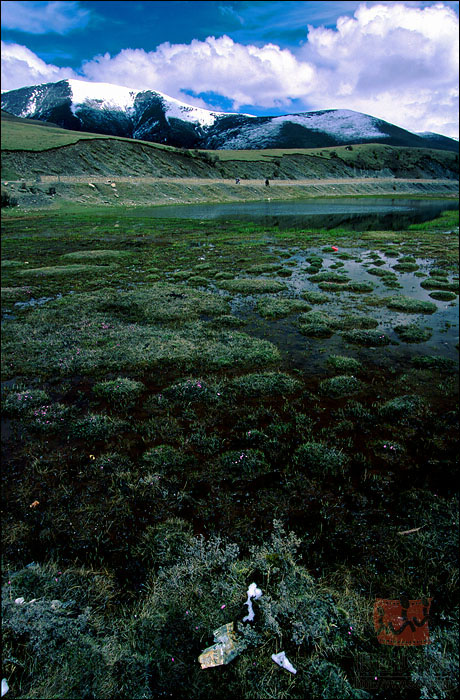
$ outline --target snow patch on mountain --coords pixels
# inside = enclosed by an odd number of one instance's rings
[[[219,114],[204,109],[188,105],[177,100],[175,98],[167,97],[158,93],[162,97],[165,109],[165,115],[167,119],[174,118],[193,123],[197,123],[201,126],[212,126],[215,122]]]
[[[281,125],[286,122],[297,124],[314,131],[319,131],[327,133],[339,140],[344,141],[359,138],[385,138],[387,135],[381,132],[376,125],[376,120],[370,116],[350,110],[333,110],[329,111],[312,112],[306,114],[288,115],[273,118],[272,123]]]
[[[24,118],[26,118],[34,114],[37,107],[37,98],[40,93],[40,89],[36,88],[31,95],[29,101],[25,107],[18,116]]]
[[[278,134],[281,128],[282,124],[274,124],[272,119],[272,121],[254,125],[243,125],[234,137],[230,135],[226,136],[224,145],[219,147],[224,149],[235,150],[258,148],[262,149],[272,146],[272,141]]]
[[[72,99],[71,109],[74,115],[79,106],[89,103],[92,106],[96,106],[101,109],[124,111],[129,113],[133,108],[135,98],[139,91],[129,89],[125,87],[104,83],[93,83],[71,79],[67,81],[71,89]]]
[[[165,111],[166,119],[174,118],[204,126],[212,126],[218,117],[224,114],[189,105],[157,91],[149,91],[135,90],[125,87],[106,83],[82,81],[69,78],[68,83],[71,89],[72,99],[71,109],[74,115],[80,106],[86,104],[100,109],[122,111],[130,115],[133,111],[136,97],[145,92],[149,92],[161,98]],[[33,112],[32,107],[28,113]]]

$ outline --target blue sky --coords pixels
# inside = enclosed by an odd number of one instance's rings
[[[414,131],[432,131],[458,137],[458,1],[422,2],[298,1],[284,0],[238,2],[194,0],[190,2],[93,1],[74,0],[58,1],[4,0],[2,4],[2,90],[7,90],[69,77],[98,82],[107,82],[139,89],[154,89],[188,103],[210,109],[272,115],[331,108],[352,109],[376,116]]]

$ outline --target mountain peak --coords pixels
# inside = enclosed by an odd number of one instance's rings
[[[319,148],[340,145],[378,142],[389,145],[440,148],[444,150],[458,150],[458,143],[452,139],[431,134],[415,134],[377,118],[348,109],[331,109],[283,115],[275,117],[212,111],[191,105],[154,90],[144,90],[101,82],[91,82],[75,79],[66,79],[58,82],[38,85],[2,93],[2,108],[14,115],[55,123],[62,127],[74,130],[129,137],[181,147],[211,149]]]

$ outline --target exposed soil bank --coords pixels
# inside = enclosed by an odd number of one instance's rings
[[[233,180],[200,178],[172,178],[122,177],[110,178],[99,176],[44,176],[39,183],[29,180],[21,184],[16,181],[3,183],[4,188],[16,199],[22,208],[46,208],[70,204],[95,205],[100,204],[129,206],[180,203],[255,201],[269,198],[273,200],[299,199],[311,197],[386,195],[458,196],[458,182],[453,180],[375,178],[309,179],[290,181],[271,181],[269,187],[265,186],[263,180],[249,179],[236,184]]]

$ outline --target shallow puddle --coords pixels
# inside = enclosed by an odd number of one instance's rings
[[[397,274],[398,288],[387,288],[381,278],[369,273],[368,268],[374,267],[375,251],[340,248],[338,252],[349,254],[353,259],[340,260],[336,254],[325,253],[321,248],[290,254],[286,248],[269,247],[268,253],[281,255],[280,260],[292,274],[288,277],[274,273],[261,273],[260,277],[281,280],[287,287],[286,291],[278,293],[277,297],[300,298],[303,291],[321,291],[316,283],[308,279],[311,275],[304,271],[309,264],[306,258],[316,254],[324,260],[320,271],[332,271],[330,267],[339,261],[344,265],[333,271],[346,275],[354,282],[365,282],[373,285],[373,292],[357,293],[348,291],[326,292],[330,299],[328,303],[311,305],[313,311],[319,311],[331,317],[340,317],[351,314],[371,316],[379,322],[378,329],[388,336],[391,344],[383,348],[369,348],[359,347],[346,342],[338,330],[329,338],[311,338],[301,334],[295,323],[298,313],[274,320],[263,319],[255,309],[258,300],[271,295],[230,295],[212,283],[206,288],[230,298],[232,314],[246,321],[243,331],[272,342],[281,350],[285,367],[292,366],[312,372],[324,370],[329,354],[343,354],[355,357],[364,363],[377,364],[384,366],[403,363],[418,355],[435,355],[458,361],[458,298],[453,302],[435,300],[429,296],[431,291],[421,287],[420,283],[426,277],[416,277],[413,272],[396,272],[393,268],[398,259],[380,252],[378,257],[385,262],[378,269]],[[378,299],[402,295],[414,299],[434,303],[438,309],[433,313],[407,313],[368,303],[367,299]],[[430,329],[432,335],[429,340],[419,343],[407,343],[402,341],[393,330],[396,325],[415,325]],[[430,260],[414,256],[420,271],[427,276],[433,264]]]

